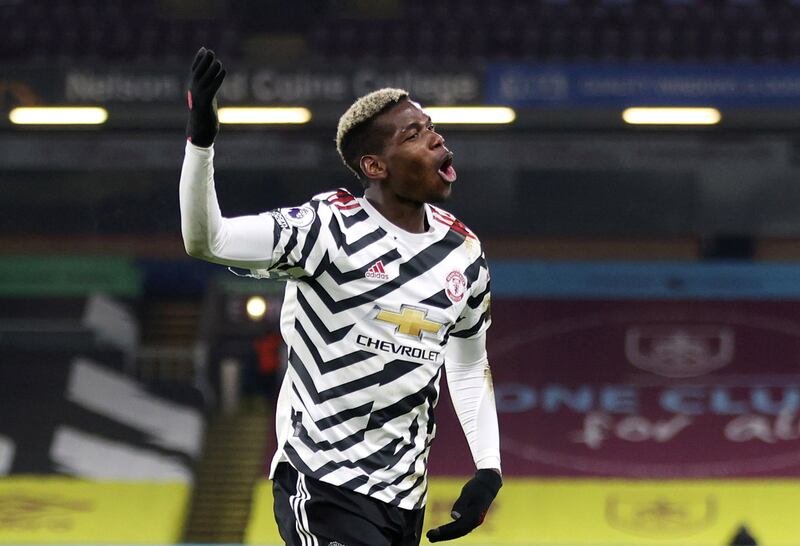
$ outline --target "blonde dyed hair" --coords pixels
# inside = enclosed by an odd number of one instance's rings
[[[360,169],[356,169],[348,163],[344,149],[344,144],[348,136],[352,134],[353,130],[366,123],[390,107],[409,97],[409,93],[403,89],[395,88],[383,88],[367,94],[357,99],[339,119],[335,141],[337,150],[342,160],[347,167],[360,177]]]

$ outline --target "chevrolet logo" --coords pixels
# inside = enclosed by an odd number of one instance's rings
[[[381,321],[396,325],[395,333],[419,338],[421,339],[424,332],[436,336],[445,324],[432,320],[426,318],[427,310],[411,306],[402,305],[400,312],[395,312],[377,308],[377,312],[374,318]]]

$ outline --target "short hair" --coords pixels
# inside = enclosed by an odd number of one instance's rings
[[[403,89],[393,88],[383,88],[372,92],[357,99],[340,118],[337,129],[336,140],[337,151],[345,165],[363,182],[360,160],[363,155],[382,152],[386,132],[372,130],[374,126],[373,122],[378,116],[408,97],[409,93]]]

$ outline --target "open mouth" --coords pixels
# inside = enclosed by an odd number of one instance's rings
[[[455,181],[457,177],[456,171],[453,165],[453,153],[448,153],[441,165],[438,171],[438,173],[442,179],[444,179],[447,183],[451,183]]]

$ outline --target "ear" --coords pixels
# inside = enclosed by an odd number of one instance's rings
[[[376,155],[363,155],[360,160],[360,168],[368,180],[380,180],[385,179],[388,175],[386,165],[380,157]]]

